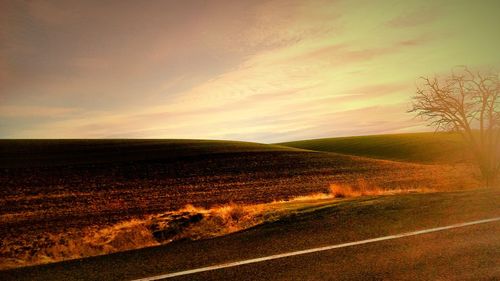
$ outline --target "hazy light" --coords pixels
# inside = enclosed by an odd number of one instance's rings
[[[426,128],[405,113],[419,76],[448,71],[455,65],[486,67],[500,67],[498,25],[499,1],[484,1],[480,4],[469,1],[342,1],[220,1],[216,2],[190,1],[117,2],[87,1],[15,1],[0,4],[0,105],[0,138],[23,138],[193,138],[234,139],[269,142],[332,136],[420,131]]]

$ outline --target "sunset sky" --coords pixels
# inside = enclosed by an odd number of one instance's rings
[[[429,130],[407,113],[418,76],[449,72],[456,65],[498,69],[500,65],[500,1],[172,1],[0,1],[0,138],[183,138],[228,139],[269,142],[325,137],[406,132]]]

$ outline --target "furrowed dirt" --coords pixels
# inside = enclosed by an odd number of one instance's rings
[[[330,184],[349,184],[354,186],[362,180],[363,184],[389,189],[407,189],[422,188],[436,190],[462,189],[475,187],[479,184],[473,179],[471,167],[465,164],[449,165],[425,165],[401,163],[320,152],[314,152],[261,144],[213,141],[101,140],[97,141],[83,140],[53,141],[0,141],[0,234],[2,241],[0,257],[5,258],[15,255],[16,251],[30,251],[34,255],[48,244],[41,235],[47,233],[77,233],[88,227],[106,227],[124,221],[180,209],[187,204],[207,208],[211,206],[230,203],[253,204],[287,199],[302,195],[329,191]],[[29,245],[21,241],[39,241]]]

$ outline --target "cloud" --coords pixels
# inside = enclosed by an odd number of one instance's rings
[[[20,118],[37,117],[42,117],[59,118],[67,116],[78,111],[79,110],[75,108],[59,107],[52,107],[32,106],[0,105],[0,116],[5,118],[22,117]]]
[[[72,59],[70,63],[73,67],[75,67],[81,71],[88,71],[105,70],[109,70],[110,66],[111,66],[108,60],[103,58],[89,57],[77,57],[73,59]]]
[[[76,13],[72,13],[72,9],[65,9],[64,5],[59,5],[52,1],[26,1],[26,4],[28,12],[32,17],[42,23],[50,25],[58,25],[67,23],[75,19]]]
[[[490,56],[477,51],[477,46],[486,46],[495,52],[491,35],[478,40],[462,40],[458,37],[443,36],[462,27],[463,14],[452,14],[445,4],[438,6],[412,1],[397,4],[387,1],[277,1],[152,1],[146,2],[124,1],[118,10],[113,3],[100,1],[58,2],[16,2],[9,10],[6,24],[0,24],[0,37],[7,47],[0,49],[0,79],[2,90],[3,116],[9,116],[13,137],[109,137],[230,138],[271,142],[301,138],[374,133],[421,129],[409,120],[403,105],[412,94],[415,77],[449,69],[459,58],[474,62],[491,60]],[[476,37],[481,37],[475,30],[497,25],[479,23],[470,28]],[[24,122],[26,116],[36,117]]]
[[[387,21],[386,25],[393,28],[409,28],[419,26],[419,25],[430,24],[434,22],[439,19],[442,14],[442,7],[438,5],[429,5],[412,10],[404,12],[391,20]]]

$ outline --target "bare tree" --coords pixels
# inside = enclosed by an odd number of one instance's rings
[[[500,85],[499,74],[494,72],[474,72],[463,66],[458,70],[445,77],[421,77],[421,83],[417,88],[416,94],[413,98],[413,108],[408,112],[413,112],[427,121],[437,130],[458,131],[471,151],[485,184],[489,187],[494,185],[499,176],[500,168]]]

